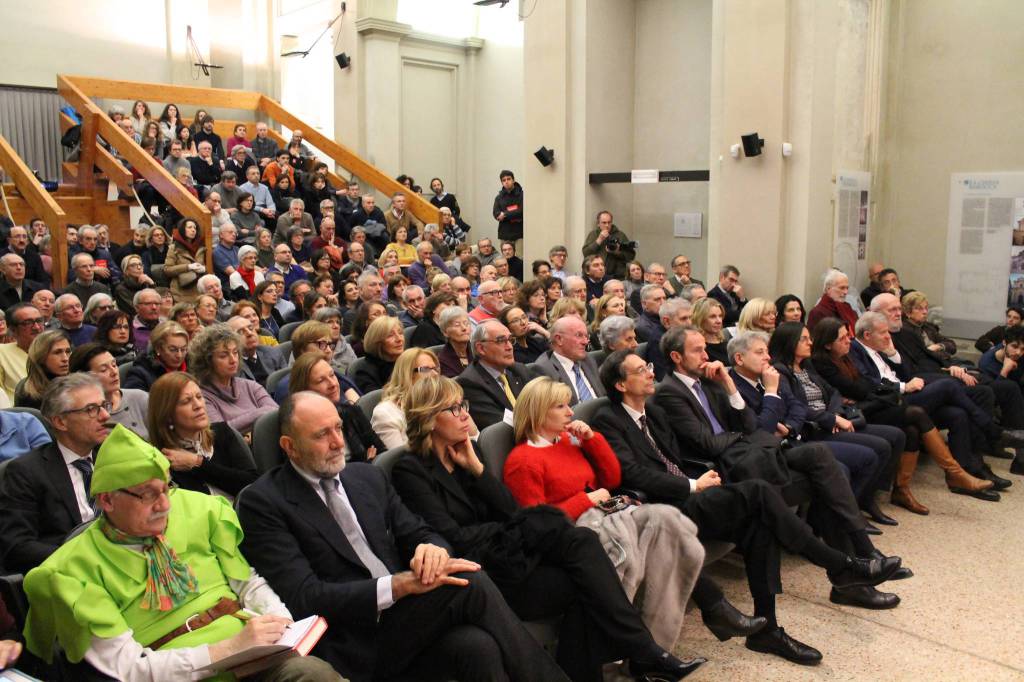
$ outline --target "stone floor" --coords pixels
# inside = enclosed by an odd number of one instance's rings
[[[912,483],[917,498],[932,510],[925,518],[885,504],[884,509],[901,523],[876,539],[876,545],[887,554],[898,554],[915,573],[915,578],[883,584],[880,589],[897,593],[903,601],[895,610],[874,611],[835,605],[828,601],[829,587],[823,572],[799,557],[784,556],[783,573],[784,594],[778,598],[778,619],[788,633],[822,651],[825,661],[811,669],[747,650],[739,638],[720,644],[701,623],[698,611],[688,615],[677,653],[684,656],[702,655],[710,661],[686,681],[853,680],[977,680],[981,681],[1024,680],[1024,500],[1024,478],[1007,474],[1008,460],[989,459],[993,471],[1015,481],[997,504],[948,493],[939,468],[930,462],[921,466]],[[710,570],[736,606],[750,614],[752,606],[741,563],[730,557],[714,565]]]

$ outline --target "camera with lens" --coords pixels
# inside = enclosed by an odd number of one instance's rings
[[[616,237],[609,237],[605,242],[608,251],[617,252],[624,248],[636,250],[638,247],[638,242],[634,240],[632,241],[623,241]]]

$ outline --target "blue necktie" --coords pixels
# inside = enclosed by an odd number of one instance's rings
[[[702,389],[699,381],[694,383],[693,388],[704,411],[711,424],[714,434],[716,435],[724,433],[724,429],[718,421],[710,407],[709,401]]]
[[[592,399],[593,395],[587,385],[582,374],[579,363],[574,363],[573,368],[575,379],[575,383],[578,400],[580,402]]]
[[[90,491],[91,487],[91,481],[93,470],[93,464],[91,458],[80,458],[70,463],[73,467],[79,470],[82,476],[83,480],[85,494],[90,507],[95,511],[96,505]]]

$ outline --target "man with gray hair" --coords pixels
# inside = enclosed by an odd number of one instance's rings
[[[482,321],[496,318],[497,316],[505,306],[504,302],[501,296],[501,287],[495,280],[492,280],[481,283],[478,287],[477,294],[478,306],[469,312],[470,321],[474,326],[479,325]]]
[[[78,297],[70,293],[65,293],[57,298],[55,304],[55,315],[60,323],[60,329],[67,334],[73,348],[92,340],[96,330],[95,326],[84,323],[85,315],[83,305]]]
[[[89,492],[93,466],[93,452],[110,433],[105,425],[109,417],[109,407],[99,380],[89,373],[75,373],[53,380],[43,394],[41,410],[57,440],[10,461],[0,484],[0,499],[4,499],[4,513],[0,515],[0,546],[5,568],[13,572],[26,573],[40,564],[63,543],[68,533],[77,526],[97,515]]]
[[[692,305],[687,301],[680,298],[670,298],[661,304],[658,312],[659,320],[659,325],[656,335],[649,338],[642,357],[654,365],[655,378],[659,381],[671,370],[671,364],[660,349],[660,341],[665,332],[673,327],[690,326],[692,318]]]
[[[412,283],[429,291],[429,284],[426,273],[429,268],[436,267],[443,273],[449,274],[449,271],[441,257],[437,255],[437,245],[429,239],[423,239],[416,245],[417,260],[407,268],[407,275]]]
[[[79,228],[78,242],[69,247],[69,257],[73,258],[77,254],[83,253],[91,256],[94,262],[94,276],[96,280],[109,287],[116,285],[122,278],[122,274],[108,248],[99,244],[99,230],[91,225],[84,225]]]
[[[409,285],[404,290],[402,294],[402,305],[403,309],[398,317],[405,328],[414,327],[422,321],[423,317],[426,298],[423,288],[416,285]]]
[[[360,307],[365,304],[374,302],[383,303],[384,281],[376,271],[363,271],[356,280],[359,291],[360,303],[355,309],[346,311],[343,320],[343,335],[351,333],[352,325]]]
[[[703,284],[692,283],[682,287],[679,293],[679,297],[690,302],[693,304],[702,299],[707,297],[707,292]]]
[[[64,289],[64,294],[73,294],[80,301],[88,301],[91,296],[97,293],[104,293],[110,295],[111,291],[108,286],[97,281],[95,277],[95,262],[92,256],[86,253],[78,253],[71,258],[71,267],[76,279]]]
[[[190,157],[191,173],[196,185],[201,185],[204,189],[215,185],[220,179],[223,168],[223,161],[214,157],[212,144],[208,141],[199,141],[197,145],[198,156]]]
[[[227,321],[231,315],[232,310],[234,305],[232,301],[226,299],[223,292],[224,291],[220,280],[216,275],[210,274],[205,274],[197,280],[197,289],[200,294],[211,296],[217,303],[217,319],[221,321]]]
[[[539,358],[534,364],[535,371],[569,386],[573,393],[570,405],[606,395],[604,387],[600,380],[597,366],[594,360],[587,355],[589,336],[585,322],[576,316],[569,315],[558,319],[550,329],[550,350]]]
[[[563,291],[563,295],[580,301],[587,304],[587,288],[586,281],[581,277],[577,275],[570,275],[565,279]]]
[[[809,311],[807,319],[807,328],[813,330],[820,320],[829,317],[833,317],[842,320],[850,335],[854,335],[858,314],[846,300],[850,289],[848,276],[838,269],[829,269],[823,277],[823,293],[817,304]]]
[[[295,198],[290,201],[288,212],[278,218],[273,240],[275,245],[288,244],[288,235],[291,228],[296,227],[301,228],[304,239],[309,240],[315,232],[315,228],[312,215],[305,211],[305,205],[302,199]]]
[[[51,280],[44,267],[39,254],[35,248],[30,248],[31,236],[29,230],[25,227],[16,225],[10,228],[6,247],[0,251],[0,255],[11,253],[17,254],[24,259],[26,267],[26,278],[46,287],[50,286]],[[42,222],[35,218],[32,223]]]
[[[661,285],[648,283],[643,286],[640,290],[641,313],[636,322],[638,339],[642,342],[660,339],[663,331],[659,312],[667,297],[666,291]]]
[[[470,339],[474,360],[456,379],[464,391],[464,397],[469,403],[470,415],[479,429],[501,422],[512,424],[512,411],[523,387],[534,377],[526,366],[516,362],[514,358],[514,339],[508,329],[498,320],[484,320],[473,329]]]
[[[136,350],[140,356],[147,352],[149,345],[149,338],[152,331],[162,320],[160,314],[162,297],[154,288],[146,288],[138,291],[133,298],[133,304],[136,314],[132,321],[133,332]],[[216,276],[208,275],[215,280]]]
[[[3,275],[3,280],[0,284],[0,307],[4,310],[19,302],[29,302],[36,292],[44,288],[41,284],[26,279],[26,264],[24,259],[18,254],[10,252],[0,256],[0,269]]]
[[[251,165],[245,172],[246,182],[240,185],[239,189],[252,195],[254,200],[254,210],[259,213],[265,222],[276,220],[276,205],[268,187],[260,182],[260,167]]]

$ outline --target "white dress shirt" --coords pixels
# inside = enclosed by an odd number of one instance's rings
[[[697,394],[695,387],[697,380],[678,372],[673,372],[674,376],[684,383],[691,391],[696,399],[700,402],[700,398]],[[738,390],[728,396],[730,405],[734,410],[743,410],[746,406],[744,401]]]
[[[860,344],[867,353],[878,370],[882,378],[899,385],[899,389],[901,394],[905,392],[906,383],[900,381],[894,370],[886,361],[880,352],[870,348],[864,344]],[[902,363],[898,351],[894,356],[890,357],[889,360],[898,364]]]
[[[392,591],[392,575],[378,577],[376,585],[377,605],[378,611],[382,611],[392,606],[395,602]],[[326,506],[327,502],[324,491],[320,484],[321,478],[305,471],[292,463],[297,473],[310,484],[317,495]],[[356,516],[339,476],[333,477],[338,483],[335,487],[335,494],[342,504],[350,510],[355,518]],[[367,548],[371,547],[365,536],[363,529],[359,527],[359,532]]]
[[[777,391],[768,391],[764,386],[760,379],[750,379],[737,370],[735,374],[756,389],[759,386],[764,389],[764,397],[773,396],[777,398],[780,397]]]
[[[556,352],[552,352],[552,357],[562,366],[570,380],[573,392],[579,400],[578,392],[576,386],[576,380],[574,368],[577,363],[561,355]],[[598,397],[598,394],[588,380],[581,364],[580,369],[580,376],[590,392],[591,396]]]
[[[645,417],[645,411],[638,411],[627,405],[623,402],[621,405],[640,430],[644,432],[644,427],[640,422],[641,417]],[[696,492],[696,482],[694,479],[687,477],[691,493]],[[651,437],[653,440],[653,433]]]
[[[82,457],[65,446],[58,441],[57,446],[63,457],[73,486],[76,500],[83,523],[94,518],[95,513],[89,503],[89,494],[85,487],[84,477],[81,471],[72,464],[74,462],[82,458]]]

